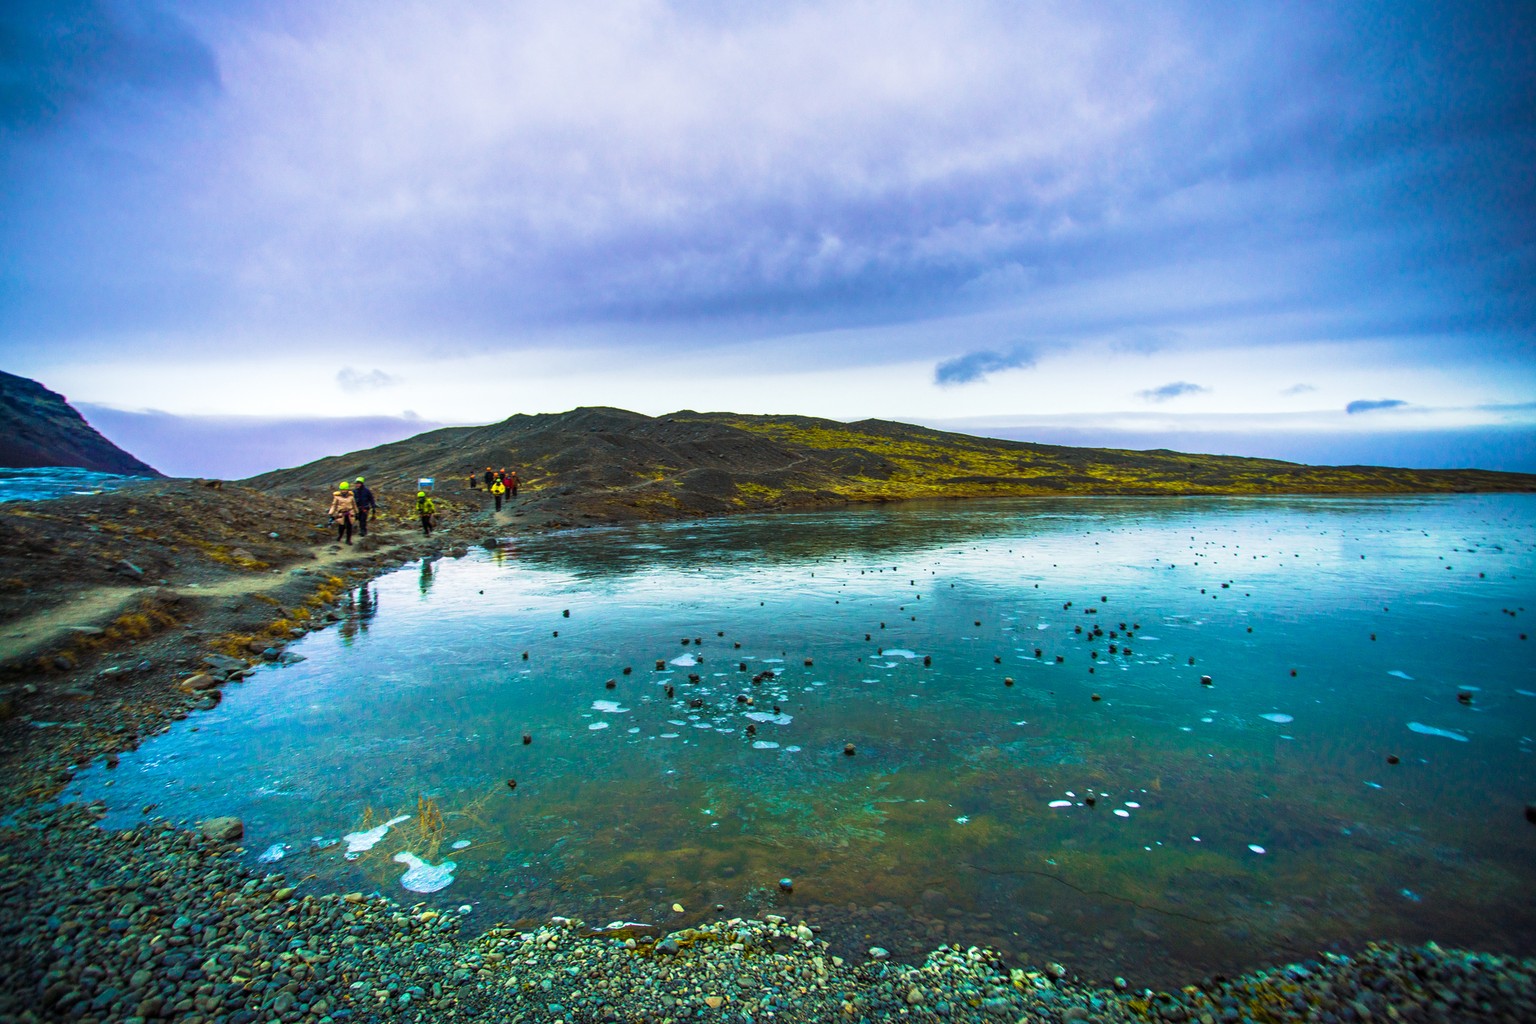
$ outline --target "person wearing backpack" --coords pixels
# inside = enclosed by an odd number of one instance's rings
[[[435,505],[431,497],[427,496],[426,491],[422,490],[417,492],[415,505],[416,513],[419,517],[422,525],[424,536],[430,536],[435,524]]]

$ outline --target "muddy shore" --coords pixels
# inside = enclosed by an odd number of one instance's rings
[[[533,1021],[832,1020],[1031,1021],[1536,1020],[1536,962],[1454,950],[1383,945],[1226,979],[1193,979],[1180,991],[1162,993],[1086,985],[1064,964],[1009,962],[983,949],[939,948],[922,963],[897,964],[875,946],[863,957],[833,957],[811,921],[729,919],[669,934],[639,925],[610,930],[563,919],[520,929],[412,906],[376,893],[333,893],[257,866],[229,821],[183,825],[153,818],[126,832],[99,829],[100,806],[59,805],[55,799],[80,765],[106,763],[172,723],[218,703],[222,686],[261,662],[279,660],[292,640],[337,621],[337,604],[355,585],[413,559],[455,554],[490,537],[524,531],[513,507],[497,517],[470,492],[443,499],[441,531],[423,539],[405,498],[386,495],[383,519],[348,547],[323,525],[327,494],[289,495],[195,481],[156,481],[108,495],[0,507],[0,867],[0,1021],[185,1021],[189,1022],[439,1020]]]

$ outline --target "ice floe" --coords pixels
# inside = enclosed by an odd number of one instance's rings
[[[1416,733],[1424,735],[1441,737],[1461,742],[1468,742],[1468,737],[1456,731],[1442,729],[1417,722],[1409,722],[1406,728]]]
[[[627,713],[630,709],[621,706],[619,702],[615,701],[601,700],[595,700],[592,705],[592,710],[604,713]]]
[[[588,730],[594,731],[599,730],[603,730],[609,728],[609,723],[601,721],[591,723],[587,726]]]
[[[750,720],[761,723],[771,723],[779,725],[789,725],[793,720],[792,716],[784,713],[762,712],[747,712],[744,717]]]
[[[280,842],[273,844],[260,854],[257,859],[259,863],[270,863],[282,860],[286,853],[291,847]]]
[[[354,860],[357,855],[372,849],[393,826],[409,819],[410,815],[406,814],[395,817],[369,830],[349,833],[342,836],[342,840],[348,844],[347,857]]]
[[[1262,718],[1275,723],[1282,724],[1289,723],[1294,721],[1294,717],[1288,714],[1274,712],[1261,715]]]
[[[1072,806],[1072,801],[1068,800],[1056,800],[1051,802],[1047,805],[1052,808],[1060,808]]]
[[[768,750],[769,749],[777,749],[781,746],[777,742],[761,740],[757,740],[752,745],[754,749]]]
[[[1267,852],[1264,846],[1256,844],[1248,844],[1248,849],[1253,853],[1262,855]]]
[[[401,852],[394,856],[393,861],[407,865],[407,870],[401,877],[401,886],[409,891],[419,893],[432,893],[445,888],[453,882],[456,865],[454,861],[445,861],[438,865],[433,865],[408,852]]]
[[[1404,680],[1412,681],[1415,678],[1401,670],[1395,669],[1387,672],[1388,675],[1394,677]]]

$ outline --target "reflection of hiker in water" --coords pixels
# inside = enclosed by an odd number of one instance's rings
[[[337,491],[333,492],[333,499],[328,514],[338,527],[337,541],[351,544],[353,518],[357,514],[358,505],[346,481],[341,481]]]
[[[435,505],[432,498],[427,495],[425,491],[418,491],[416,498],[415,509],[422,525],[424,536],[430,536],[435,524]]]
[[[427,595],[432,587],[434,580],[432,565],[430,558],[424,558],[421,565],[421,569],[419,581],[419,589],[420,593],[423,597]]]
[[[364,633],[368,632],[369,624],[378,611],[378,601],[368,584],[360,588],[357,600],[357,624]]]
[[[371,490],[365,485],[363,476],[358,476],[352,489],[357,508],[357,519],[360,536],[367,536],[369,516],[377,509],[377,503]]]
[[[498,476],[492,484],[490,489],[495,501],[495,511],[499,512],[502,509],[503,497],[508,489],[499,476]]]

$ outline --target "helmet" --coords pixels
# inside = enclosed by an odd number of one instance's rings
[[[363,483],[365,478],[361,475],[356,478],[356,483]]]
[[[417,491],[417,497],[426,497],[426,492],[424,491]]]
[[[348,489],[349,485],[347,481],[341,481],[339,485],[339,489],[344,490]]]

